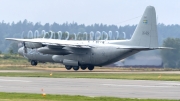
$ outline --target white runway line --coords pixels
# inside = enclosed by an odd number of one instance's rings
[[[150,87],[148,88],[152,87],[151,88],[157,87],[155,88],[166,87],[174,87],[170,85],[169,86],[167,85],[168,86],[158,85],[147,86],[145,85],[125,85],[111,84],[102,84],[100,85],[108,86],[121,87]]]
[[[180,86],[180,83],[161,83],[161,84],[174,86]]]
[[[0,79],[0,83],[1,81],[4,82],[4,81],[7,82],[32,82],[32,81],[20,80],[12,80],[4,79]]]

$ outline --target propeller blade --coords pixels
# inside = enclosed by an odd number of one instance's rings
[[[24,52],[25,53],[27,53],[27,49],[25,45],[25,42],[23,42]]]

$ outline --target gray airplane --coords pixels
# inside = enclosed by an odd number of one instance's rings
[[[144,51],[158,49],[170,49],[172,48],[164,47],[158,47],[158,39],[157,32],[156,17],[155,8],[151,6],[148,6],[145,11],[138,25],[133,34],[132,38],[129,40],[88,40],[86,41],[68,40],[44,39],[22,39],[10,38],[6,38],[6,40],[12,40],[16,41],[23,42],[24,46],[24,48],[19,49],[19,53],[23,54],[23,55],[31,60],[31,64],[37,64],[37,61],[48,62],[55,62],[64,64],[67,70],[70,70],[72,67],[75,71],[79,69],[79,66],[84,71],[87,67],[89,70],[93,70],[95,65],[96,66],[102,66],[110,64],[118,61],[132,55],[141,51]],[[30,52],[29,48],[34,49],[34,53]]]

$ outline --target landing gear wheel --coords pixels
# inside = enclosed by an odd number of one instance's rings
[[[94,68],[94,66],[90,65],[92,66],[88,66],[88,68],[91,72]]]
[[[72,66],[66,66],[64,67],[68,70],[71,70]]]
[[[81,69],[84,70],[88,67],[86,66],[81,66]]]
[[[35,67],[38,63],[37,60],[36,62],[35,60]]]
[[[73,68],[75,71],[79,70],[79,66],[73,66]]]
[[[31,64],[32,66],[36,66],[38,64],[37,61],[33,60],[31,60]]]

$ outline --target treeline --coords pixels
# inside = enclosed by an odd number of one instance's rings
[[[112,30],[113,34],[117,31],[119,32],[122,38],[123,38],[123,32],[127,33],[126,34],[126,38],[129,39],[130,39],[136,27],[136,25],[131,25],[121,26],[113,25],[97,24],[89,25],[79,24],[76,22],[68,23],[68,22],[60,24],[56,23],[50,24],[48,23],[44,24],[44,25],[39,22],[35,23],[30,22],[27,20],[23,20],[25,21],[20,21],[16,23],[13,22],[11,23],[0,22],[0,36],[1,34],[0,41],[0,51],[4,52],[8,52],[10,45],[12,42],[9,41],[5,41],[5,38],[11,37],[16,38],[20,38],[22,37],[22,33],[27,34],[30,30],[33,32],[37,29],[40,33],[43,29],[44,30],[47,32],[52,31],[56,32],[60,31],[64,32],[67,31],[71,34],[72,33],[76,33],[81,32],[81,33],[85,32],[90,33],[92,30],[93,32],[100,31],[100,32],[104,31],[108,32]],[[180,25],[170,25],[158,24],[159,44],[162,45],[164,39],[165,39],[169,37],[180,38]],[[13,47],[15,47],[14,45]],[[11,46],[12,48],[12,45]]]
[[[163,45],[165,47],[170,47],[174,49],[168,50],[164,49],[166,50],[161,50],[161,54],[163,62],[164,63],[163,66],[166,67],[176,68],[180,68],[180,38],[168,38],[164,40]]]

